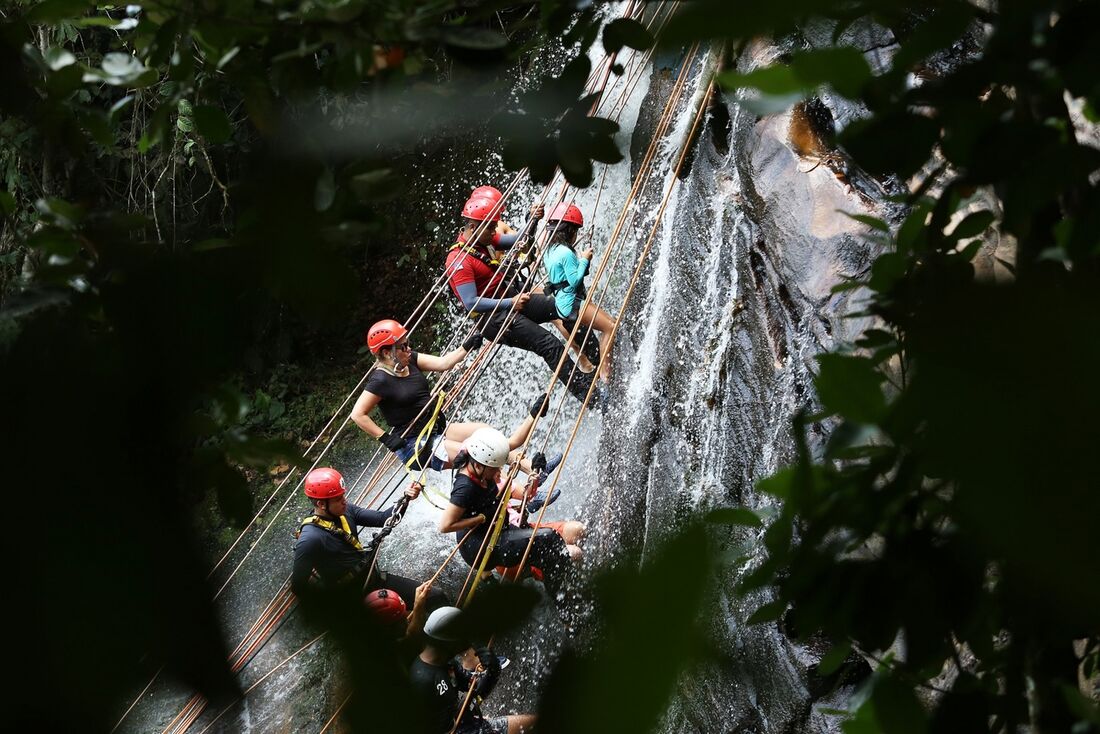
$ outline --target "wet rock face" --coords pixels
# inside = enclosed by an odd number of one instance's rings
[[[714,506],[763,507],[770,501],[755,494],[754,484],[793,459],[792,417],[800,407],[813,407],[812,381],[817,355],[855,339],[867,323],[844,317],[854,311],[859,292],[832,293],[833,285],[867,271],[877,253],[865,239],[866,227],[840,212],[897,218],[884,198],[898,184],[872,180],[852,170],[832,145],[833,125],[854,113],[827,98],[810,101],[787,113],[758,118],[728,97],[721,102],[725,114],[712,115],[710,134],[698,137],[691,170],[672,198],[640,290],[630,304],[616,355],[616,391],[646,396],[645,404],[627,399],[605,421],[601,442],[607,474],[627,479],[602,502],[619,522],[594,528],[599,563],[628,547],[646,546],[674,531],[684,518]],[[731,594],[739,576],[754,567],[759,558],[742,567],[725,569],[716,580],[714,607],[701,612],[712,621],[712,643],[722,661],[686,674],[662,729],[671,732],[838,732],[839,723],[821,710],[837,705],[868,671],[855,660],[833,676],[818,675],[817,666],[829,643],[801,644],[772,624],[747,627],[742,623],[767,597],[744,599]],[[756,543],[753,533],[739,529],[715,533],[720,547]],[[641,151],[653,132],[639,124],[633,149]],[[782,51],[764,47],[747,63],[768,62]],[[658,76],[649,96],[654,107],[665,92]],[[811,444],[824,440],[829,426],[811,428]],[[655,203],[643,197],[640,210]]]

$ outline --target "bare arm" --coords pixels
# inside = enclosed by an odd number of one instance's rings
[[[408,617],[406,636],[411,637],[417,635],[422,631],[427,615],[424,607],[424,603],[431,589],[431,582],[429,581],[420,585],[415,591],[413,608]]]
[[[439,522],[439,531],[442,533],[448,533],[475,527],[483,523],[486,518],[480,514],[472,518],[463,519],[462,516],[465,512],[464,508],[458,507],[452,503],[444,510]]]
[[[377,439],[386,432],[371,419],[369,415],[381,401],[381,397],[367,391],[363,391],[354,405],[350,418],[365,432],[372,437]]]
[[[467,354],[467,349],[460,347],[442,356],[438,356],[421,353],[417,353],[417,365],[422,371],[439,372],[443,372],[450,369],[463,359]]]

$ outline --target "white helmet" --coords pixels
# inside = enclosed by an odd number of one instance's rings
[[[508,439],[499,431],[492,428],[487,427],[476,430],[464,443],[464,447],[470,458],[480,464],[495,468],[503,467],[507,463],[509,451]]]
[[[461,609],[451,606],[444,606],[432,611],[425,623],[423,630],[426,635],[436,640],[447,642],[459,641],[458,631],[454,623],[462,613]]]

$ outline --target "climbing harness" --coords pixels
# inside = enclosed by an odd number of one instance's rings
[[[293,598],[285,582],[281,589],[260,618],[255,624],[231,656],[232,668],[236,672],[248,661],[258,648],[285,618],[286,613],[293,605]],[[173,720],[165,731],[183,732],[200,716],[207,702],[200,696],[195,696]],[[427,293],[410,318],[411,325],[409,331],[413,331],[430,311],[431,306],[440,295],[446,282],[445,274],[441,274],[436,283]],[[488,363],[497,340],[493,339],[489,348],[483,351],[469,368],[456,388],[457,394],[462,395],[463,390],[469,390],[476,378]],[[312,450],[332,426],[338,416],[369,376],[370,369],[346,398],[333,416],[307,449],[307,453]],[[248,551],[243,559],[237,564],[215,596],[220,596],[257,544],[274,523],[269,523],[259,538],[251,543]],[[293,475],[292,470],[282,480],[246,528],[246,530],[254,524]],[[346,418],[344,422],[328,440],[325,446],[310,468],[315,468],[350,421]],[[243,531],[233,544],[211,570],[211,576],[217,571],[245,536]],[[392,457],[387,457],[379,471],[369,485],[374,486],[381,477],[387,466],[392,466]],[[506,198],[517,188],[522,172],[508,186],[502,198]],[[326,722],[325,729],[329,728],[348,701],[346,697],[335,714]],[[636,73],[628,83],[627,95],[631,91],[641,77],[641,73]],[[606,85],[613,62],[609,59],[603,74],[603,84]],[[137,703],[136,699],[123,715],[116,727],[123,721]],[[593,112],[602,103],[603,94],[593,104]],[[278,512],[282,512],[290,501],[289,497]],[[364,472],[352,485],[353,489],[363,477]],[[535,274],[527,275],[528,282],[533,281]],[[554,181],[558,180],[560,171],[555,174]],[[639,70],[644,67],[645,59],[639,66]],[[633,9],[628,9],[627,15],[634,13]],[[616,109],[620,103],[616,103],[611,109]],[[364,490],[364,494],[370,491],[369,487]],[[514,318],[514,309],[509,315]],[[587,403],[587,399],[582,407],[582,412]],[[592,397],[590,389],[588,397]],[[437,578],[441,570],[433,578]],[[644,59],[649,58],[648,52]],[[620,102],[625,105],[625,100]]]
[[[295,539],[299,538],[303,529],[308,526],[312,525],[325,531],[344,542],[352,546],[355,550],[363,551],[364,547],[352,532],[346,517],[341,514],[338,525],[332,521],[313,514],[301,521],[298,531],[293,534]]]

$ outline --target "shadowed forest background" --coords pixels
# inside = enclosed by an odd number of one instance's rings
[[[238,693],[206,577],[212,561],[253,513],[267,483],[286,475],[368,360],[359,347],[366,324],[412,312],[450,245],[463,192],[448,177],[498,184],[480,172],[527,169],[536,184],[560,171],[577,187],[593,184],[593,165],[620,161],[615,122],[588,117],[589,47],[677,50],[696,42],[721,49],[720,89],[762,117],[831,93],[862,105],[861,119],[816,127],[810,143],[849,179],[868,175],[895,191],[895,219],[861,218],[878,254],[865,273],[840,287],[863,290],[875,324],[859,341],[819,359],[815,394],[790,430],[803,447],[797,461],[758,487],[783,501],[775,517],[731,506],[700,517],[644,564],[625,562],[597,582],[608,643],[562,659],[542,696],[540,731],[651,731],[657,726],[681,671],[710,658],[701,617],[714,613],[712,565],[748,543],[765,545],[768,557],[728,594],[767,591],[772,599],[750,619],[823,644],[822,686],[863,665],[868,673],[848,709],[844,732],[1100,732],[1100,487],[1095,477],[1100,349],[1100,3],[1027,0],[1012,3],[777,0],[756,5],[710,0],[682,3],[656,39],[636,20],[607,21],[603,6],[586,2],[223,1],[112,6],[76,0],[0,3],[0,390],[5,425],[0,451],[16,513],[5,536],[16,618],[8,654],[16,673],[6,692],[10,724],[19,728],[107,731],[157,668],[220,702]],[[402,726],[404,689],[372,665],[383,642],[348,621],[318,609],[316,621],[341,637],[355,691],[347,725],[364,732],[383,714]],[[832,48],[795,50],[764,69],[737,64],[752,38],[798,39],[812,18],[835,20]],[[901,44],[885,69],[872,69],[860,52],[840,43],[844,30],[862,22],[887,27]],[[518,624],[533,602],[520,591],[487,592],[472,615],[489,629],[506,606]],[[1009,245],[1007,282],[976,278],[973,257],[991,237]],[[830,431],[825,451],[811,451],[801,437],[820,424]],[[540,60],[546,47],[560,48],[560,62]]]

